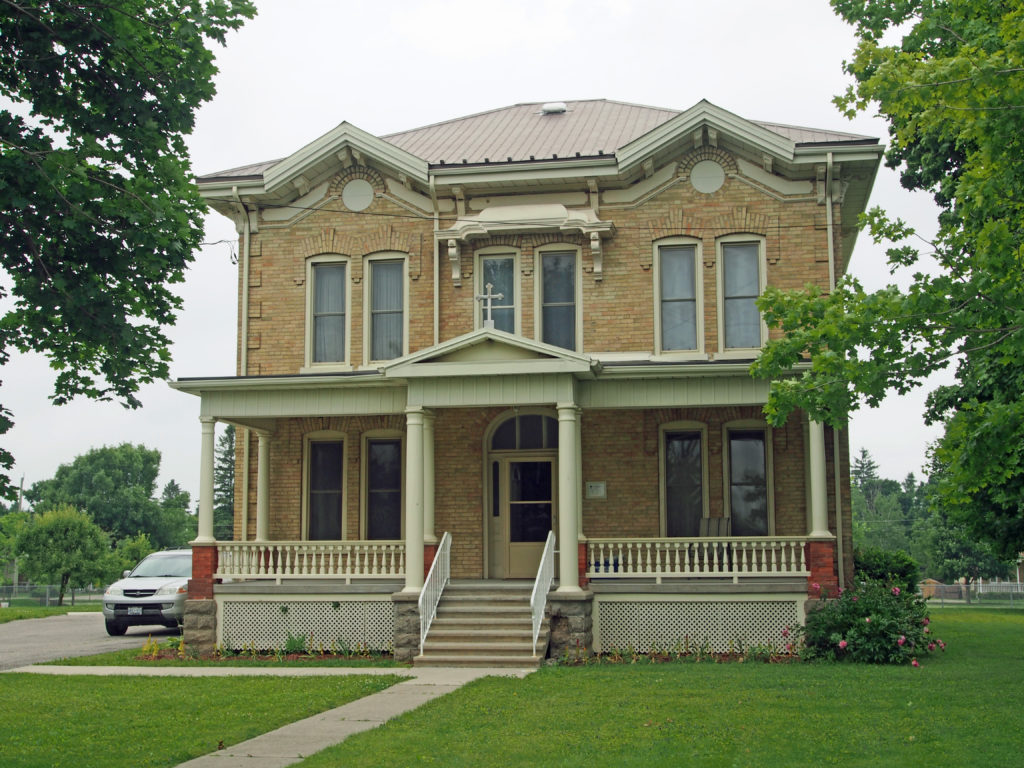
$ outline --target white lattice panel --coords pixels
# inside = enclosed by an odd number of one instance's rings
[[[744,646],[773,643],[781,647],[786,641],[782,635],[783,628],[800,623],[796,600],[708,601],[620,601],[599,600],[595,618],[595,635],[599,636],[599,651],[605,651],[613,647],[624,648],[631,646],[642,652],[649,651],[653,643],[662,648],[684,642],[688,638],[691,644],[709,643],[714,651],[727,652],[731,642],[741,641]]]
[[[220,641],[225,647],[238,649],[244,646],[254,646],[259,649],[278,649],[284,647],[289,635],[312,636],[313,647],[347,644],[350,648],[362,643],[375,650],[389,650],[393,648],[395,619],[394,604],[388,601],[236,601],[224,600],[221,604]]]

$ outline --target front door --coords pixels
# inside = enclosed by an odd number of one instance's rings
[[[529,458],[518,456],[493,460],[492,466],[493,495],[494,505],[491,518],[491,552],[489,574],[495,578],[535,578],[545,540],[555,524],[555,459],[543,457]]]

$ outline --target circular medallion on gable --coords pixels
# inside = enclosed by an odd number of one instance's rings
[[[709,194],[716,192],[722,187],[725,179],[725,171],[720,164],[712,160],[702,160],[694,165],[690,173],[690,180],[693,187],[699,192]]]
[[[372,185],[364,179],[354,179],[345,184],[342,190],[342,201],[346,208],[352,211],[362,211],[369,207],[373,201],[374,197],[374,190]]]

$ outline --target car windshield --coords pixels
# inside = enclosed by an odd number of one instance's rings
[[[185,552],[180,554],[153,556],[147,557],[130,573],[130,577],[191,577],[191,567],[192,563],[191,552]]]

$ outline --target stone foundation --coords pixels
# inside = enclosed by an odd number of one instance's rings
[[[560,594],[556,591],[549,594],[548,603],[551,631],[548,655],[552,658],[558,658],[567,654],[574,655],[578,652],[587,655],[593,654],[593,593],[586,591],[575,594]]]
[[[420,618],[418,610],[419,593],[396,592],[392,596],[395,607],[394,660],[401,662],[410,662],[419,654],[420,634]]]
[[[205,655],[214,653],[217,640],[217,610],[216,601],[209,599],[190,599],[185,602],[183,629],[183,636],[186,647],[201,655]]]

